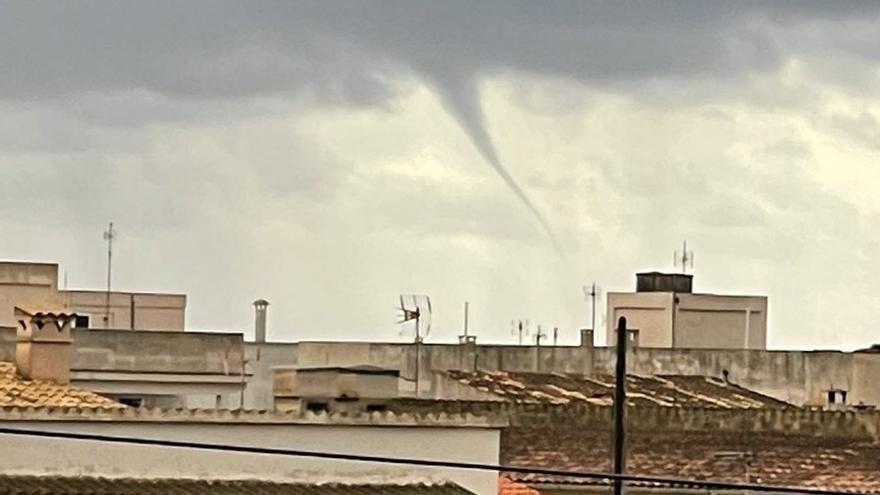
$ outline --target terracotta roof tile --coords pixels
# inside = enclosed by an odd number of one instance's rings
[[[526,483],[515,480],[509,476],[500,474],[498,482],[498,495],[540,495],[540,491],[531,487]]]
[[[26,380],[19,376],[14,364],[7,362],[0,362],[0,407],[67,407],[109,409],[117,409],[126,408],[126,406],[115,401],[87,390],[68,385],[42,380]]]
[[[627,472],[631,474],[742,483],[756,483],[871,493],[880,493],[880,446],[867,442],[800,435],[762,433],[758,435],[710,432],[679,432],[640,432],[629,437],[627,444]],[[502,462],[509,465],[578,471],[609,472],[611,468],[610,434],[606,431],[583,431],[559,425],[555,428],[508,428],[502,435]],[[596,483],[534,475],[510,474],[514,480],[533,483]]]
[[[448,371],[447,376],[463,384],[513,402],[526,402],[559,404],[582,403],[604,406],[611,406],[615,379],[610,375],[589,375],[548,373],[489,371],[468,372],[464,371]],[[638,406],[691,407],[733,409],[787,408],[796,406],[785,402],[713,377],[678,375],[627,375],[628,405]]]
[[[193,495],[380,495],[472,495],[472,493],[453,483],[436,484],[369,484],[347,483],[295,483],[254,480],[151,479],[52,476],[12,475],[0,475],[0,493],[7,495],[163,495],[174,493]]]

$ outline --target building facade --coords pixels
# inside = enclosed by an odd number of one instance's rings
[[[59,290],[58,264],[52,263],[10,262],[0,262],[0,327],[14,327],[13,309],[17,306],[31,311],[62,311],[79,315],[74,324],[75,328],[117,329],[159,331],[183,331],[185,327],[186,295],[172,294],[79,290]]]
[[[767,327],[767,296],[753,296],[698,294],[692,292],[692,275],[680,274],[666,274],[654,272],[637,274],[637,288],[635,293],[611,292],[607,293],[607,346],[616,346],[616,328],[620,317],[626,317],[630,344],[636,347],[696,349],[766,349]]]

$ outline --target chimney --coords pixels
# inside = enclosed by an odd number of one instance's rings
[[[580,329],[580,335],[581,339],[580,344],[581,347],[590,348],[594,347],[594,329]]]
[[[269,302],[264,299],[259,299],[253,302],[255,309],[255,334],[254,341],[257,343],[265,343],[266,339],[266,326],[267,310]]]
[[[15,316],[17,323],[16,356],[16,366],[20,375],[27,380],[47,380],[64,384],[69,383],[72,351],[72,338],[71,329],[76,318],[76,314],[31,312],[15,307]]]

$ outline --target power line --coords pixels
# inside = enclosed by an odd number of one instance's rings
[[[590,480],[615,481],[704,489],[729,490],[745,490],[755,492],[765,492],[816,495],[859,495],[860,492],[827,490],[821,489],[712,481],[703,481],[687,479],[652,476],[628,475],[583,471],[569,471],[540,468],[496,465],[492,464],[391,457],[341,453],[259,447],[169,440],[165,440],[66,432],[59,432],[0,427],[1,434],[72,440],[80,440],[139,445],[208,450],[224,452],[261,454],[361,462],[365,462],[469,470],[508,472]]]

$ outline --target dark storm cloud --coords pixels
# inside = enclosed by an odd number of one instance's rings
[[[0,57],[5,73],[0,82],[2,98],[36,98],[81,92],[145,89],[180,98],[240,97],[281,92],[307,92],[316,98],[341,103],[375,104],[395,93],[386,76],[409,71],[439,84],[512,69],[589,81],[615,81],[674,76],[709,77],[776,68],[795,47],[768,34],[770,24],[818,26],[809,33],[822,33],[821,27],[843,20],[863,20],[877,14],[876,3],[770,3],[690,2],[671,3],[565,2],[549,6],[532,2],[260,2],[11,2],[3,4],[0,19]],[[879,49],[862,39],[853,40],[865,56],[876,58]]]

